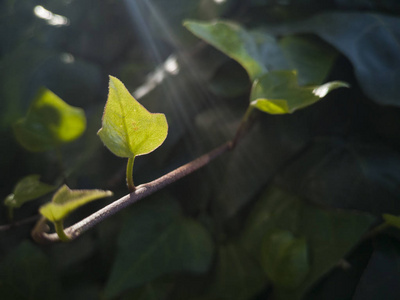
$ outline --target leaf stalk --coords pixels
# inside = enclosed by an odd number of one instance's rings
[[[130,192],[131,193],[135,191],[136,189],[136,188],[133,181],[133,169],[134,161],[135,157],[132,157],[128,158],[126,173],[126,179],[128,188]]]
[[[67,235],[64,230],[63,221],[58,221],[54,222],[55,229],[58,236],[61,241],[66,242],[71,240]]]

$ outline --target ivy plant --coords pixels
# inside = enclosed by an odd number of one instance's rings
[[[212,205],[198,209],[184,208],[167,192],[136,204],[133,209],[124,212],[121,222],[122,229],[117,239],[116,249],[109,255],[108,244],[101,239],[111,231],[112,223],[108,223],[97,231],[101,246],[100,258],[106,257],[108,274],[101,276],[101,285],[95,287],[96,297],[129,299],[142,296],[152,299],[165,297],[173,289],[171,299],[227,299],[242,300],[253,299],[273,285],[273,297],[280,299],[302,299],[363,237],[375,220],[371,215],[354,211],[332,210],[305,201],[299,196],[288,193],[284,188],[275,186],[271,177],[259,180],[264,184],[253,189],[251,198],[240,212],[235,211],[227,217],[222,217]],[[31,234],[37,242],[72,241],[107,218],[201,168],[228,151],[236,151],[234,158],[249,152],[248,144],[241,144],[244,136],[251,138],[252,117],[276,120],[285,117],[256,114],[257,110],[272,115],[291,115],[293,121],[299,116],[297,111],[313,105],[338,88],[350,86],[346,82],[325,80],[337,53],[331,48],[314,61],[313,56],[320,51],[319,42],[310,42],[309,36],[295,36],[275,37],[262,29],[250,30],[235,21],[203,21],[189,20],[183,23],[190,32],[231,59],[248,79],[245,100],[236,130],[223,144],[193,160],[149,182],[135,185],[133,179],[133,168],[136,157],[148,154],[160,147],[167,138],[169,114],[151,113],[137,100],[119,79],[109,75],[109,89],[98,136],[106,148],[116,156],[127,159],[126,180],[129,192],[74,224],[64,229],[65,219],[79,208],[92,201],[113,195],[112,191],[97,189],[70,189],[69,186],[81,184],[79,180],[61,186],[53,195],[51,202],[41,205],[38,211],[42,217]],[[86,119],[82,109],[69,105],[48,89],[40,89],[25,117],[18,120],[13,127],[15,138],[27,150],[37,152],[56,149],[81,137],[86,127]],[[3,201],[11,213],[28,201],[39,198],[55,190],[60,184],[49,185],[39,181],[40,175],[31,175],[18,182],[13,192]],[[324,163],[341,151],[333,151],[327,159],[306,170],[311,174],[300,180],[295,166],[308,163],[296,160],[298,155],[314,151],[313,144],[302,145],[294,155],[286,159],[284,170],[273,179],[279,183],[279,178],[292,175],[285,168],[292,170],[297,181],[313,179]],[[50,270],[49,263],[34,246],[26,243],[9,259],[22,261],[29,251],[36,255],[35,265]],[[1,269],[12,272],[11,264],[1,264],[0,269],[0,288],[15,289],[14,278],[1,273]],[[369,234],[379,232],[391,226],[399,228],[399,217],[393,214],[383,214],[384,222]],[[364,156],[346,147],[358,161],[364,174],[374,177],[371,166],[363,162]],[[215,168],[229,173],[228,163],[235,164],[236,158],[228,162],[224,161]],[[380,241],[373,257],[377,261],[386,245]],[[48,233],[47,221],[54,223],[55,233]],[[246,189],[245,183],[236,181],[238,191]],[[244,174],[250,182],[258,174]],[[225,187],[219,177],[216,189]],[[215,195],[208,194],[202,198],[215,200]],[[276,55],[276,61],[269,63],[269,55]],[[332,35],[325,32],[319,34],[327,39]],[[282,139],[280,131],[272,128],[273,132]],[[261,164],[257,157],[252,157],[254,164]],[[58,248],[70,250],[74,244]],[[350,55],[351,60],[360,68],[354,56]],[[260,150],[260,157],[271,155]],[[373,150],[367,148],[365,157]],[[54,296],[57,292],[49,291],[49,295]],[[187,202],[196,202],[188,196]],[[273,141],[270,146],[272,150],[276,145]],[[242,171],[239,162],[235,167]],[[206,182],[207,175],[200,178]]]

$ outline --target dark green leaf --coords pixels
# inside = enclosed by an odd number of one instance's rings
[[[260,56],[255,38],[240,26],[236,23],[225,21],[204,22],[190,21],[185,21],[184,24],[192,33],[201,38],[241,64],[246,70],[253,81],[256,78],[267,71]]]
[[[138,300],[158,300],[167,299],[167,295],[169,291],[170,293],[171,288],[171,284],[169,283],[161,282],[155,281],[157,282],[151,282],[146,284],[141,287],[134,289],[134,290],[124,294],[124,296],[120,299],[125,300],[129,300],[133,299]]]
[[[208,297],[204,299],[219,299],[240,300],[251,299],[267,285],[267,279],[258,263],[239,245],[235,244],[226,244],[228,245],[221,246],[218,253],[215,272],[210,289],[206,294]]]
[[[165,115],[148,112],[140,103],[135,100],[120,80],[110,75],[108,100],[106,104],[102,121],[102,127],[98,132],[99,136],[108,149],[116,155],[122,157],[133,157],[146,154],[152,152],[162,144],[167,137],[168,129],[168,125]]]
[[[299,82],[301,85],[312,84],[321,84],[327,75],[337,54],[332,49],[320,42],[310,39],[298,37],[285,37],[278,41],[276,38],[261,31],[248,31],[241,27],[235,23],[224,21],[206,22],[186,21],[184,24],[192,33],[206,41],[239,63],[248,73],[252,81],[268,71],[297,69],[299,76]]]
[[[275,230],[283,230],[291,232],[295,236],[304,237],[307,242],[310,259],[309,263],[310,269],[305,279],[298,288],[289,290],[282,288],[276,288],[276,295],[282,299],[300,299],[307,289],[333,267],[358,241],[375,219],[368,215],[349,212],[324,210],[305,203],[300,200],[296,197],[276,188],[272,188],[265,191],[256,204],[249,218],[243,237],[243,243],[245,247],[254,253],[254,255],[259,256],[264,235]]]
[[[382,238],[375,242],[375,249],[362,276],[354,294],[353,300],[373,300],[377,299],[396,300],[400,298],[400,287],[399,283],[400,273],[400,248],[398,242],[387,238]]]
[[[86,119],[83,110],[69,105],[48,89],[43,88],[38,93],[30,107],[26,116],[15,123],[13,127],[16,138],[21,145],[30,151],[44,151],[74,140],[81,136],[86,127]]]
[[[61,297],[59,282],[47,258],[38,248],[27,241],[20,244],[14,251],[4,258],[0,266],[0,294],[2,299],[24,300],[31,299],[44,299],[42,300],[58,299]]]
[[[309,262],[307,245],[304,238],[295,238],[290,231],[282,230],[274,230],[273,232],[267,233],[263,239],[261,250],[261,263],[266,273],[275,285],[284,288],[289,288],[289,289],[298,287],[306,277],[309,270]]]
[[[298,82],[300,86],[322,84],[328,75],[337,55],[335,51],[327,45],[321,42],[309,38],[294,36],[285,36],[278,42],[288,62],[288,68],[284,68],[290,70],[295,69],[298,73]]]
[[[178,204],[170,199],[163,198],[158,201],[145,201],[136,206],[134,211],[125,221],[124,227],[119,238],[119,248],[116,259],[105,289],[106,298],[112,298],[128,289],[137,287],[157,277],[171,272],[184,271],[199,273],[207,271],[211,262],[213,251],[212,240],[204,227],[194,220],[182,216]]]
[[[250,100],[252,106],[264,112],[271,114],[281,114],[292,113],[297,110],[308,106],[316,102],[327,95],[332,90],[342,87],[349,87],[346,83],[337,81],[324,84],[319,86],[301,87],[298,85],[297,74],[295,71],[272,71],[257,79],[256,79],[253,85]]]
[[[72,212],[85,204],[98,199],[110,196],[113,194],[111,191],[97,190],[73,190],[69,189],[67,185],[63,185],[54,195],[51,202],[44,205],[39,209],[40,213],[49,220],[53,222],[61,221],[64,219]]]
[[[39,181],[41,175],[29,175],[20,180],[15,187],[13,193],[7,196],[4,202],[6,206],[14,208],[18,208],[26,202],[36,199],[54,190],[57,187],[50,185],[46,184]]]
[[[301,22],[293,23],[270,30],[276,33],[315,33],[335,47],[347,57],[353,64],[358,81],[366,94],[378,103],[394,105],[400,105],[399,96],[397,85],[400,79],[400,57],[398,54],[400,51],[400,18],[388,15],[356,12],[357,13],[323,13]]]
[[[397,214],[400,210],[400,204],[398,200],[400,189],[400,156],[398,152],[386,146],[368,142],[350,142],[339,139],[334,138],[330,139],[319,139],[314,142],[295,160],[278,177],[279,184],[291,189],[300,195],[314,202],[331,207],[362,210],[376,214],[390,213]]]

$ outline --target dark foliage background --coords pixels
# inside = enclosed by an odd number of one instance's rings
[[[65,169],[69,187],[112,189],[117,197],[128,193],[124,182],[125,160],[113,156],[96,136],[107,95],[108,74],[119,77],[149,111],[165,113],[169,124],[169,135],[163,146],[149,156],[136,158],[134,173],[135,183],[147,182],[189,161],[232,138],[248,103],[250,84],[246,72],[234,61],[192,35],[181,23],[185,19],[211,20],[217,18],[233,20],[250,30],[256,30],[281,41],[288,37],[300,38],[331,59],[324,81],[341,80],[350,83],[351,88],[337,90],[315,105],[290,115],[279,116],[256,113],[253,127],[236,149],[204,168],[107,220],[73,243],[38,246],[29,238],[33,223],[0,232],[0,295],[2,299],[255,299],[400,299],[400,249],[398,229],[392,228],[371,238],[364,238],[368,229],[380,223],[382,213],[400,214],[400,196],[400,92],[400,3],[395,0],[333,0],[325,1],[303,0],[271,1],[155,0],[59,0],[55,1],[8,0],[0,2],[0,198],[4,199],[22,176],[40,173],[44,182],[54,183]],[[54,152],[28,153],[17,144],[10,129],[14,121],[24,115],[35,93],[44,85],[70,104],[84,109],[89,123],[84,136],[62,148],[64,161],[61,167]],[[306,261],[289,256],[276,260],[277,273],[271,273],[265,253],[280,243],[273,238],[291,235],[290,243],[305,240]],[[279,59],[296,50],[289,44],[276,48],[260,43],[265,51],[265,64],[272,68],[295,68],[296,64],[280,64]],[[17,221],[35,215],[39,206],[49,200],[50,196],[24,206],[15,213]],[[68,220],[69,225],[112,201],[100,200],[81,209]],[[319,60],[319,56],[307,57],[307,53],[295,52],[308,63]],[[7,210],[4,206],[0,210],[0,224],[7,224]],[[39,14],[42,7],[54,14]],[[318,72],[318,66],[311,65],[310,72]],[[292,258],[295,266],[286,264]]]

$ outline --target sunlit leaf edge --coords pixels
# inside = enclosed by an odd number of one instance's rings
[[[53,196],[52,201],[40,207],[39,211],[44,217],[53,222],[58,222],[63,220],[71,213],[75,210],[84,205],[90,202],[95,200],[113,195],[113,192],[109,191],[95,189],[91,190],[71,190],[67,185],[63,185]],[[66,196],[67,198],[61,200],[59,199]],[[69,196],[73,197],[68,200],[68,195]],[[75,195],[80,194],[82,195]]]

